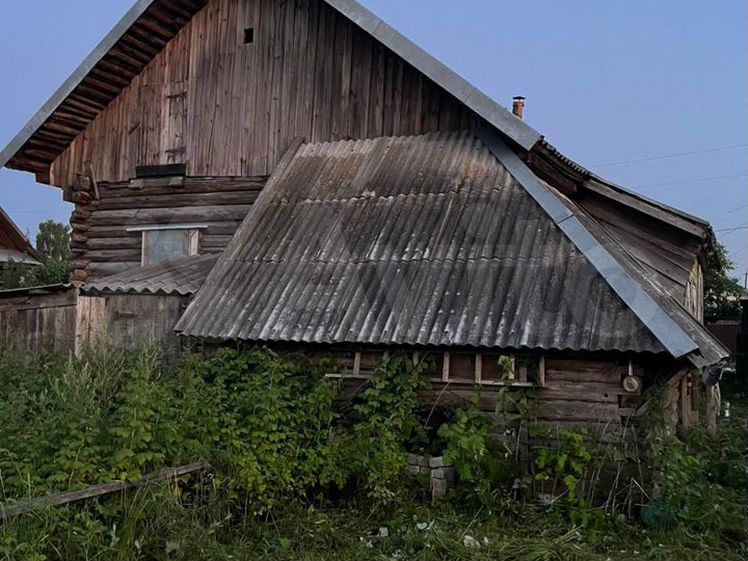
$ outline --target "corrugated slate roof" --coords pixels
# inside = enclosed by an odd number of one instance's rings
[[[200,287],[218,259],[218,254],[206,254],[208,255],[190,256],[171,260],[140,268],[136,268],[112,275],[107,276],[85,284],[81,289],[85,292],[93,291],[104,292],[133,293],[155,293],[186,295],[194,294]]]
[[[659,352],[667,350],[547,213],[474,134],[465,132],[304,145],[287,166],[275,173],[176,328],[185,335],[216,339],[334,343],[354,343]]]

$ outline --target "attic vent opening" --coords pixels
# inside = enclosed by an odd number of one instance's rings
[[[250,44],[254,42],[254,29],[252,28],[246,28],[244,31],[244,44]]]
[[[175,176],[182,176],[186,175],[186,163],[182,163],[178,164],[155,165],[141,166],[136,166],[135,172],[136,174],[136,178],[170,177]]]

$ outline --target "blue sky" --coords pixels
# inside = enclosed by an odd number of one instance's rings
[[[737,264],[736,271],[741,277],[748,268],[748,230],[718,231],[748,224],[748,32],[748,4],[743,0],[698,1],[694,0],[621,1],[577,0],[363,0],[363,4],[505,106],[516,93],[527,97],[526,120],[569,156],[618,183],[711,221]],[[0,89],[0,143],[4,147],[130,6],[132,0],[28,0],[8,3],[0,20],[0,55],[5,78]],[[72,207],[62,202],[60,190],[35,184],[33,175],[0,169],[0,206],[4,207],[24,230],[34,235],[39,221],[49,218],[67,222]],[[686,156],[612,165],[599,165],[717,148],[721,149]]]

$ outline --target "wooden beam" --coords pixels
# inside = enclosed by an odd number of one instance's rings
[[[482,357],[483,357],[482,353],[476,353],[475,360],[475,384],[482,384]]]
[[[445,351],[443,357],[442,380],[444,382],[449,382],[450,362],[450,353]]]
[[[688,384],[689,374],[682,375],[680,382],[680,386],[679,399],[680,409],[681,425],[684,429],[690,427],[690,417],[689,413],[690,397],[688,394]]]
[[[180,467],[170,468],[147,474],[140,480],[135,482],[119,481],[96,485],[81,490],[58,493],[31,499],[11,505],[0,505],[0,520],[5,520],[44,506],[58,506],[110,494],[156,481],[175,478],[181,476],[190,474],[206,469],[203,464],[189,464]]]
[[[540,387],[546,386],[545,385],[545,356],[541,354],[539,364],[539,378],[538,383]]]

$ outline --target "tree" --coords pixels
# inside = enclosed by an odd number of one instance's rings
[[[42,259],[42,266],[35,269],[35,284],[42,285],[65,283],[69,281],[71,269],[70,226],[52,220],[48,220],[39,224],[39,231],[36,238],[36,249]]]
[[[726,248],[720,242],[716,242],[715,251],[704,274],[704,307],[705,321],[712,322],[720,320],[739,319],[741,311],[740,297],[743,291],[738,281],[729,275],[734,266],[728,255]]]
[[[70,226],[57,222],[51,220],[47,220],[39,224],[39,229],[36,239],[36,249],[45,263],[52,261],[61,262],[70,261],[71,256],[70,243]]]

